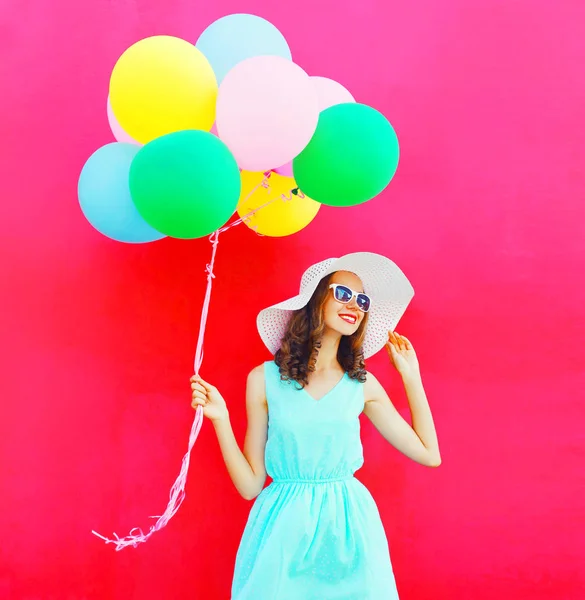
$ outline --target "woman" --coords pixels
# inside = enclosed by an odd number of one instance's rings
[[[363,464],[359,416],[363,411],[386,440],[411,459],[426,466],[439,466],[441,459],[431,412],[425,395],[416,354],[410,342],[393,330],[415,292],[404,275],[392,261],[374,253],[356,253],[318,263],[304,272],[299,295],[261,312],[258,317],[259,334],[275,358],[253,370],[248,377],[246,397],[248,424],[243,453],[239,448],[231,428],[227,404],[216,388],[197,377],[192,378],[192,404],[213,422],[228,472],[241,495],[248,500],[256,498],[237,553],[231,600],[381,600],[398,598],[385,534],[373,496],[353,475]],[[379,381],[365,369],[364,359],[386,346],[391,362],[402,378],[411,409],[413,428],[399,415]],[[263,490],[267,473],[274,481]]]

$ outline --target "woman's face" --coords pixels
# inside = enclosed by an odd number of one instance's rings
[[[352,336],[358,329],[366,314],[357,307],[355,295],[348,304],[344,304],[336,300],[334,296],[333,289],[329,289],[327,299],[323,308],[323,314],[326,327],[344,336]],[[356,293],[364,292],[363,286],[361,280],[353,273],[342,271],[334,273],[329,284],[340,284],[348,287]]]

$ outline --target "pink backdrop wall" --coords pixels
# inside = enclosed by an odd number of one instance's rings
[[[90,529],[123,535],[164,508],[185,447],[192,416],[188,390],[209,243],[166,240],[137,248],[109,241],[90,228],[77,206],[76,181],[84,160],[110,138],[105,109],[109,71],[122,51],[143,36],[165,33],[193,40],[214,19],[231,12],[256,12],[274,22],[288,38],[295,60],[309,72],[339,80],[360,100],[386,113],[398,132],[402,153],[397,177],[380,197],[359,208],[324,210],[303,233],[280,241],[257,237],[243,227],[226,234],[221,242],[203,374],[224,390],[240,440],[245,430],[243,395],[246,371],[268,357],[254,329],[256,311],[292,293],[305,266],[325,257],[358,250],[381,252],[396,260],[413,282],[417,295],[399,329],[416,344],[442,444],[443,467],[428,471],[401,457],[364,422],[365,468],[358,474],[375,496],[385,524],[402,599],[576,599],[584,596],[583,430],[585,265],[585,4],[580,0],[345,1],[136,1],[10,0],[0,10],[0,279],[1,283],[0,344],[0,599],[228,599],[234,556],[250,505],[237,496],[225,471],[212,429],[207,423],[195,448],[185,504],[167,528],[139,549],[116,553],[91,535]],[[386,384],[401,412],[406,401],[384,355],[368,365]]]

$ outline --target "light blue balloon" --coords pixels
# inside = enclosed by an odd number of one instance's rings
[[[105,145],[91,155],[82,169],[78,183],[78,194],[81,210],[92,226],[105,236],[117,241],[131,243],[145,243],[161,239],[167,236],[152,228],[139,214],[131,198],[129,184],[129,170],[134,157],[140,149],[138,145],[117,142]]]
[[[280,31],[268,21],[255,15],[247,14],[233,14],[219,19],[206,28],[197,41],[196,47],[206,56],[214,71],[219,84],[230,69],[240,62],[248,58],[264,55],[276,55],[291,60],[291,52],[286,40]]]

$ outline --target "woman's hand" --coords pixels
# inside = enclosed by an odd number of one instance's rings
[[[198,376],[191,377],[192,401],[191,406],[196,409],[199,405],[203,407],[203,415],[213,421],[220,421],[228,418],[229,415],[226,403],[219,391],[213,386],[203,380]]]
[[[413,347],[409,340],[395,332],[389,332],[389,337],[386,346],[391,362],[403,379],[420,373],[419,366],[417,357]]]

